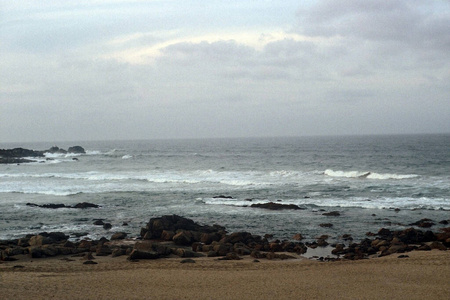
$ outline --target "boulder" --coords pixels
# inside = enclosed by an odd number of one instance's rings
[[[283,204],[271,202],[267,202],[269,203],[252,204],[250,207],[256,208],[260,208],[272,210],[279,210],[288,209],[299,210],[304,209],[306,208],[302,208],[297,205],[293,204]]]
[[[322,215],[327,216],[340,216],[340,212],[336,211],[331,211],[333,212],[327,212],[322,214]]]
[[[178,245],[182,245],[187,246],[192,244],[193,240],[193,236],[191,232],[189,231],[181,231],[174,235],[172,239],[175,244]]]
[[[151,251],[144,251],[136,249],[134,249],[129,256],[128,260],[145,259],[156,259],[160,258],[160,256],[157,252]]]
[[[128,233],[122,232],[116,232],[118,233],[114,233],[111,237],[111,240],[121,240],[126,238],[127,234]]]
[[[303,238],[302,234],[298,233],[299,234],[295,234],[292,238],[294,240],[298,240],[299,241],[303,239]]]
[[[222,231],[225,229],[220,226],[215,225],[211,226],[205,226],[197,224],[193,220],[175,215],[167,215],[157,218],[151,218],[146,227],[141,229],[141,236],[145,239],[160,239],[161,235],[164,230],[176,232],[180,230],[187,231],[197,232],[202,233],[210,233]]]
[[[84,148],[80,146],[73,146],[68,148],[67,152],[77,154],[85,154],[86,152]]]
[[[41,235],[37,235],[32,237],[29,239],[29,245],[32,246],[41,246],[46,244],[50,244],[54,241],[48,237]]]
[[[81,202],[83,203],[79,203],[73,206],[73,208],[85,209],[88,208],[99,208],[100,206],[95,204],[86,202]]]

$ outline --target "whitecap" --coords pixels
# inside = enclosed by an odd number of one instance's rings
[[[418,177],[418,175],[414,174],[402,174],[380,173],[376,173],[368,171],[343,171],[341,170],[335,171],[331,169],[328,169],[323,172],[323,174],[332,177],[356,178],[379,179],[377,180],[398,179],[409,179]]]

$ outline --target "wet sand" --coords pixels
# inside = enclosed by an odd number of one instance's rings
[[[447,299],[450,294],[450,251],[417,251],[406,253],[409,258],[398,258],[399,254],[384,257],[353,261],[320,262],[306,259],[286,260],[282,261],[261,259],[258,263],[249,257],[236,261],[222,261],[212,258],[196,258],[194,263],[180,263],[181,258],[171,258],[155,260],[127,261],[125,256],[119,257],[95,257],[96,265],[85,265],[79,257],[57,257],[45,259],[31,259],[23,257],[18,261],[0,263],[0,299]]]

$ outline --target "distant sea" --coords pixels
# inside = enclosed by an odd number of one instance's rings
[[[432,231],[444,226],[437,222],[450,219],[450,135],[399,135],[395,136],[368,136],[228,139],[65,142],[55,145],[66,149],[70,146],[81,145],[88,152],[82,155],[48,154],[38,162],[26,164],[0,165],[0,239],[16,238],[31,233],[62,231],[77,239],[76,235],[85,234],[88,238],[110,237],[113,232],[126,231],[132,237],[138,236],[140,229],[150,218],[168,214],[178,214],[204,224],[221,224],[229,231],[245,231],[262,235],[268,233],[279,239],[290,239],[295,233],[302,233],[309,241],[321,234],[327,234],[337,241],[343,233],[352,235],[355,240],[364,238],[367,232],[376,232],[379,228],[402,229],[423,218],[430,218],[435,224]],[[99,209],[49,209],[27,206],[27,203],[43,204],[58,203],[72,205],[81,202],[88,202],[100,205]],[[304,209],[273,211],[249,206],[256,203],[265,203],[270,201],[285,204],[295,204]],[[48,143],[20,144],[2,144],[0,148],[20,147],[37,150],[47,149],[54,145]],[[114,226],[109,231],[93,224],[95,219],[103,219]],[[327,217],[322,213],[338,210],[341,216]],[[333,224],[330,228],[320,227],[324,223]]]

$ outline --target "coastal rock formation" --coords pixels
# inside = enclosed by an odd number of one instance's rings
[[[299,210],[305,209],[306,208],[302,208],[294,204],[283,204],[271,202],[267,202],[269,203],[253,204],[250,207],[260,208],[274,210],[290,209]]]
[[[67,151],[68,153],[81,154],[85,154],[86,152],[84,148],[80,146],[71,146],[73,147],[69,147]]]
[[[15,164],[35,162],[37,161],[29,158],[37,158],[44,157],[45,153],[58,154],[65,154],[69,153],[80,154],[84,154],[86,153],[84,148],[80,146],[73,146],[68,148],[70,149],[65,150],[56,146],[54,146],[46,150],[40,151],[21,148],[5,149],[0,149],[0,164]]]
[[[304,243],[290,240],[268,240],[269,236],[265,237],[245,232],[239,232],[227,233],[224,227],[216,225],[201,225],[189,219],[175,215],[169,215],[156,218],[152,218],[141,231],[142,240],[131,243],[121,241],[126,238],[126,233],[120,232],[113,234],[110,241],[105,238],[94,240],[69,241],[69,236],[61,232],[43,232],[36,235],[31,235],[18,239],[0,241],[0,260],[5,261],[16,260],[16,256],[27,255],[33,258],[42,258],[60,255],[69,255],[83,257],[93,252],[96,256],[112,255],[114,257],[124,255],[129,255],[128,259],[133,261],[141,259],[155,259],[173,255],[183,258],[199,257],[203,256],[214,257],[221,257],[226,260],[234,260],[239,259],[243,256],[250,256],[256,259],[292,259],[296,257],[285,253],[305,254],[307,247]],[[354,243],[348,234],[344,240],[351,241],[347,247],[344,243],[335,244],[332,253],[342,259],[354,260],[368,258],[372,256],[382,256],[413,251],[428,251],[433,249],[446,250],[450,248],[450,228],[443,228],[439,232],[423,231],[412,227],[402,230],[394,231],[384,228],[380,229],[371,239],[366,238],[358,243]],[[322,235],[314,242],[306,244],[311,248],[328,246],[327,235]]]
[[[79,209],[94,208],[99,208],[100,206],[95,204],[86,202],[81,202],[83,203],[79,203],[72,206],[63,204],[46,204],[40,205],[33,203],[26,203],[27,206],[45,208],[51,209],[68,208],[75,208]]]

